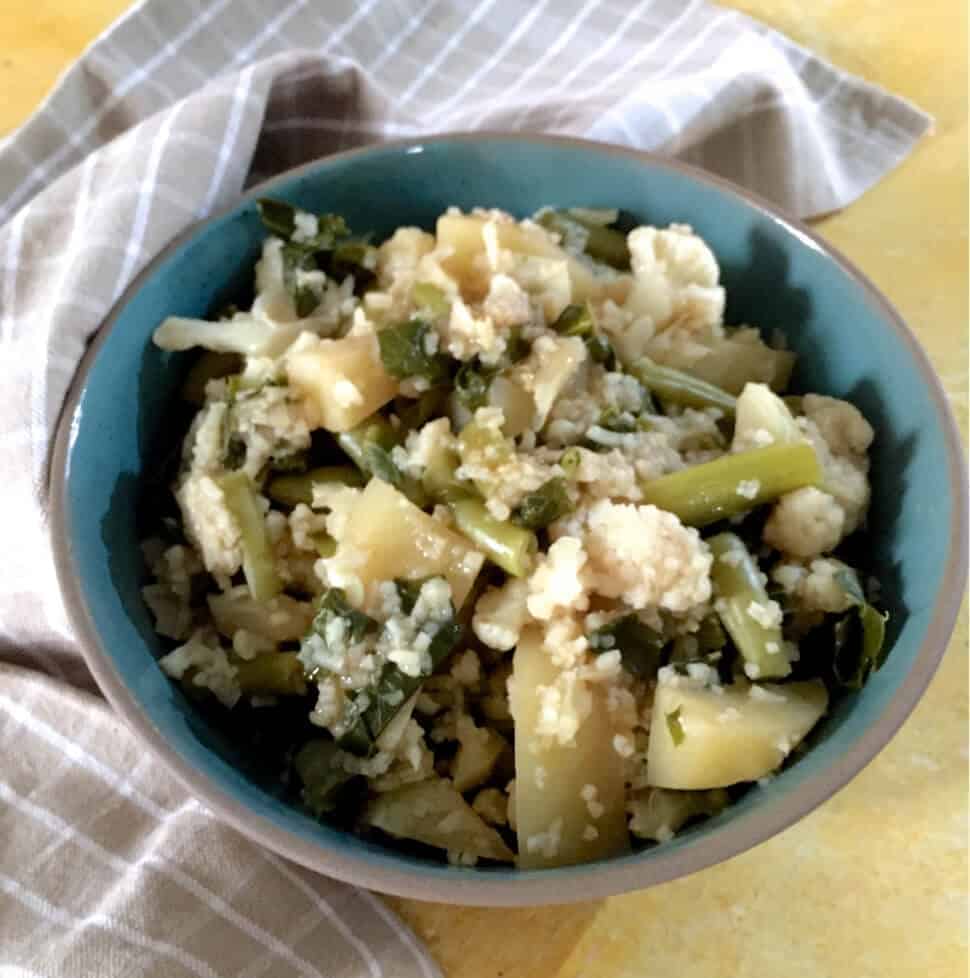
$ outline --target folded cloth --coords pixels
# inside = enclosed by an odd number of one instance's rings
[[[0,465],[7,545],[0,573],[0,773],[0,964],[46,976],[239,975],[434,975],[437,970],[403,925],[372,896],[305,872],[257,848],[214,820],[136,745],[93,690],[60,600],[48,541],[46,471],[50,439],[69,382],[88,341],[133,276],[178,232],[262,178],[327,153],[377,140],[447,130],[542,130],[616,142],[679,156],[754,189],[803,217],[847,205],[902,159],[931,123],[917,108],[818,59],[773,31],[737,13],[696,0],[651,0],[615,6],[602,0],[334,0],[325,6],[302,0],[214,0],[202,5],[146,0],[91,46],[30,121],[0,145]]]

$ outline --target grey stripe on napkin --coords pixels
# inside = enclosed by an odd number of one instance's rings
[[[386,138],[484,128],[573,134],[677,155],[758,191],[802,217],[846,206],[904,158],[931,122],[919,109],[818,59],[775,32],[737,13],[697,0],[529,0],[333,0],[329,2],[249,0],[146,0],[91,46],[29,123],[0,144],[0,451],[7,543],[0,573],[0,711],[0,963],[46,976],[303,975],[412,977],[438,974],[409,931],[374,897],[287,865],[219,825],[151,761],[98,699],[73,687],[91,685],[58,595],[47,534],[45,460],[63,397],[86,344],[129,281],[180,229],[231,201],[250,183],[321,155]]]

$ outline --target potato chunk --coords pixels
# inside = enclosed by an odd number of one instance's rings
[[[373,477],[353,506],[335,555],[329,562],[328,569],[333,583],[345,588],[351,601],[367,612],[375,611],[381,600],[378,591],[379,583],[400,578],[414,580],[440,575],[448,581],[456,609],[462,606],[484,561],[483,555],[469,544],[467,540],[421,510],[391,485]]]
[[[357,335],[336,340],[323,339],[295,350],[287,357],[287,374],[290,385],[306,397],[310,409],[311,423],[338,433],[349,430],[393,398],[397,391],[397,384],[384,370],[376,338],[372,335]]]
[[[265,602],[258,602],[248,594],[222,593],[210,595],[207,600],[216,627],[221,634],[231,638],[237,630],[242,629],[275,642],[281,642],[301,639],[308,630],[314,614],[313,605],[309,602],[301,602],[285,594],[280,594]]]
[[[542,703],[542,687],[552,686],[559,671],[542,645],[540,630],[532,628],[525,630],[514,655],[514,669],[510,687],[510,703],[515,723],[515,758],[516,764],[515,821],[519,845],[518,865],[523,868],[539,868],[574,864],[603,858],[628,850],[629,844],[625,806],[625,764],[612,743],[617,733],[630,734],[617,728],[602,689],[591,685],[592,712],[582,720],[573,744],[567,746],[540,741],[535,732]]]
[[[511,863],[514,857],[498,833],[484,822],[449,781],[435,778],[380,794],[367,804],[361,815],[362,822],[396,837],[415,840],[448,851]]]
[[[699,686],[683,679],[672,684],[661,682],[655,693],[648,750],[647,781],[652,786],[676,789],[710,789],[758,779],[774,772],[826,711],[829,695],[820,679],[781,685],[739,683],[719,689]]]

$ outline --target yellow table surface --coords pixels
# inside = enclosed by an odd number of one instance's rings
[[[390,900],[428,944],[450,978],[902,978],[964,978],[967,974],[967,605],[945,659],[921,704],[891,744],[842,792],[784,834],[720,866],[651,890],[597,902],[535,909],[477,909]],[[772,25],[838,65],[910,98],[935,116],[936,127],[906,162],[846,211],[818,223],[818,231],[859,265],[893,301],[924,343],[951,397],[965,438],[967,431],[968,292],[967,81],[967,9],[965,0],[736,0],[730,4]],[[15,0],[0,0],[0,137],[23,121],[80,51],[129,5],[123,0],[33,0],[29,14]]]

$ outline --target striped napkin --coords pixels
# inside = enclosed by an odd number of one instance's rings
[[[47,534],[46,456],[63,397],[85,345],[132,277],[180,230],[231,201],[252,182],[324,154],[384,138],[467,129],[548,130],[651,149],[692,161],[760,192],[802,217],[843,208],[903,159],[931,123],[917,108],[835,68],[743,15],[696,0],[653,0],[612,4],[604,0],[293,0],[211,0],[204,4],[146,0],[92,45],[27,124],[0,145],[0,465],[6,542],[0,573],[0,974],[59,978],[268,976],[427,978],[441,973],[399,920],[373,895],[314,875],[262,850],[216,821],[137,745],[93,689],[58,595]]]

